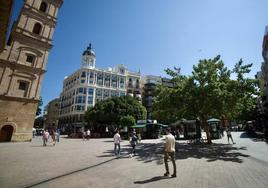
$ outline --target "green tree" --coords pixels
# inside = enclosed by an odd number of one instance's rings
[[[168,69],[166,70],[167,74],[171,76],[175,84],[175,88],[158,87],[157,94],[153,108],[154,110],[153,114],[160,118],[165,118],[175,120],[183,118],[190,119],[200,118],[203,127],[207,133],[208,143],[212,143],[211,142],[207,121],[209,117],[220,117],[224,115],[227,119],[237,120],[250,114],[255,104],[255,97],[257,96],[256,79],[245,78],[245,74],[250,72],[251,64],[247,65],[243,65],[243,61],[241,60],[236,64],[233,71],[229,70],[220,59],[220,55],[212,59],[206,59],[200,60],[198,64],[193,66],[193,70],[191,76],[182,76],[180,73],[180,69],[176,68],[174,70]],[[236,74],[236,79],[231,79],[231,73]]]
[[[141,119],[146,119],[146,109],[137,100],[130,96],[123,96],[121,97],[113,97],[109,99],[98,102],[95,106],[87,111],[86,110],[85,116],[86,120],[90,123],[92,123],[96,125],[100,125],[104,124],[109,125],[113,124],[118,125],[120,124],[120,119],[125,116],[133,116],[136,120]]]
[[[128,116],[124,116],[120,118],[120,125],[123,127],[130,127],[136,124],[134,123],[136,122],[134,117],[129,115]]]
[[[36,116],[38,116],[42,113],[42,109],[41,108],[43,104],[42,98],[40,95],[39,99],[36,113]]]

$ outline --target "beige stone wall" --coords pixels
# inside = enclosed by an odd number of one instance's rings
[[[30,141],[32,137],[32,132],[38,100],[41,89],[43,79],[48,58],[49,51],[52,47],[51,42],[48,38],[52,38],[56,21],[56,18],[50,17],[55,15],[55,11],[57,11],[62,2],[60,0],[56,1],[47,1],[48,5],[47,12],[39,12],[40,5],[43,0],[25,0],[26,5],[24,5],[25,9],[22,10],[18,18],[18,23],[14,27],[12,31],[12,42],[10,46],[6,46],[4,51],[0,55],[0,129],[5,125],[10,125],[14,127],[14,132],[11,141]],[[42,27],[40,34],[33,33],[33,29],[36,22],[40,23]]]
[[[20,19],[18,23],[18,27],[23,28],[26,26],[28,25],[26,25],[27,21],[27,16],[25,15],[20,15]]]
[[[33,1],[34,0],[26,0],[26,4],[31,5],[32,5]]]
[[[50,5],[49,14],[49,15],[54,16],[55,12],[56,9],[54,5]]]
[[[3,68],[5,67],[0,67],[0,69],[4,70],[5,71],[1,74],[2,80],[2,81],[0,85],[0,95],[6,95],[8,91],[8,88],[11,78],[9,75],[13,72],[12,71],[9,67]]]
[[[14,131],[12,136],[11,141],[31,141],[32,137],[32,130],[34,123],[35,115],[38,103],[36,102],[31,102],[9,101],[0,99],[0,129],[5,125],[12,125],[14,129]]]

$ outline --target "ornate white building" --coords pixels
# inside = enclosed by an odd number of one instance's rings
[[[69,76],[65,77],[63,84],[63,90],[60,96],[61,103],[60,107],[59,126],[64,132],[67,128],[73,132],[83,131],[86,124],[84,118],[84,114],[87,109],[92,107],[99,101],[107,99],[111,97],[129,95],[141,100],[141,76],[139,72],[130,72],[125,65],[117,65],[115,68],[101,69],[95,67],[96,63],[96,57],[95,53],[92,49],[92,47],[90,43],[86,50],[83,52],[82,57],[81,68]]]

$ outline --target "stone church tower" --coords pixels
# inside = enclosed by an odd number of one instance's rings
[[[32,130],[38,103],[39,96],[46,67],[49,51],[52,47],[52,37],[54,32],[57,19],[57,14],[59,9],[63,2],[63,0],[25,0],[23,7],[17,20],[13,25],[8,43],[5,47],[5,49],[0,55],[0,141],[30,141],[32,138]]]

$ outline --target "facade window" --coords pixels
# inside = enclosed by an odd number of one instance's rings
[[[140,87],[139,80],[136,80],[136,89],[139,89]]]
[[[120,92],[120,96],[125,96],[126,95],[125,92]]]
[[[94,91],[94,89],[93,88],[89,88],[88,91],[88,95],[93,95]]]
[[[86,72],[82,72],[81,77],[84,78],[86,77]]]
[[[47,4],[44,2],[42,2],[40,6],[39,10],[43,12],[46,12],[47,8]]]
[[[82,105],[76,105],[76,110],[79,111],[84,111],[85,107]]]
[[[76,103],[85,103],[86,101],[86,97],[84,96],[77,96],[76,99]]]
[[[120,80],[120,88],[125,88],[125,86],[124,79],[122,77]]]
[[[119,72],[121,73],[119,74],[124,74],[125,73],[125,69],[124,68],[120,68]]]
[[[93,84],[94,82],[94,73],[92,71],[89,76],[90,77],[89,82],[89,84]]]
[[[97,97],[101,97],[102,95],[102,90],[98,89],[100,90],[96,90],[96,93]]]
[[[119,95],[118,94],[116,91],[111,91],[111,97],[115,97]]]
[[[28,83],[26,82],[20,81],[19,84],[19,90],[26,90],[27,88]]]
[[[104,98],[108,98],[110,94],[109,90],[104,90]]]
[[[103,75],[102,74],[98,74],[97,77],[97,84],[99,85],[103,85]]]
[[[81,83],[85,83],[85,80],[83,79],[82,78]]]
[[[78,87],[78,93],[83,93],[84,92],[84,88],[80,87],[79,89]]]
[[[35,57],[34,55],[28,54],[27,55],[26,62],[30,63],[34,63]]]
[[[118,77],[114,76],[112,78],[112,87],[115,88],[117,87],[117,78]]]
[[[105,85],[106,87],[110,87],[110,75],[106,75],[105,78]]]
[[[88,104],[93,104],[93,96],[88,96]]]
[[[42,29],[42,25],[39,23],[35,23],[34,28],[33,26],[33,31],[31,31],[35,34],[39,35],[40,34]]]

